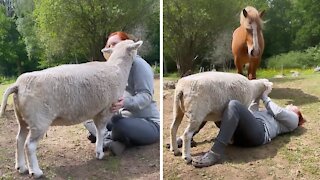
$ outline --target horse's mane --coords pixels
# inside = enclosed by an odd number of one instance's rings
[[[259,13],[255,8],[251,6],[247,6],[245,9],[247,12],[248,14],[246,19],[246,17],[244,17],[243,11],[241,11],[240,16],[240,22],[241,26],[247,27],[248,26],[247,22],[248,24],[247,18],[249,18],[250,18],[257,23],[257,24],[262,30],[263,26],[263,22],[264,23],[262,19],[260,17]]]

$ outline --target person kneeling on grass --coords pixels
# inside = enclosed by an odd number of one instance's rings
[[[153,99],[154,90],[153,81],[153,73],[152,69],[148,63],[138,55],[135,55],[133,63],[129,75],[128,83],[126,87],[125,95],[112,105],[111,110],[115,114],[107,125],[107,130],[105,133],[103,142],[104,150],[109,150],[116,155],[121,155],[125,148],[129,146],[149,145],[158,142],[160,137],[160,115],[156,103]],[[114,32],[109,35],[107,41],[106,48],[113,48],[119,42],[130,38],[125,32]],[[84,125],[89,132],[88,139],[94,144],[96,140],[96,129],[92,119],[84,123]],[[108,60],[110,54],[104,54],[105,59]]]
[[[238,146],[251,147],[262,145],[269,142],[278,135],[281,134],[293,131],[299,126],[306,122],[297,106],[289,105],[284,108],[280,107],[271,100],[268,96],[272,89],[271,85],[263,94],[261,98],[266,108],[267,109],[259,111],[258,103],[252,103],[248,109],[237,100],[231,100],[224,111],[222,118],[219,132],[211,149],[202,156],[195,157],[192,162],[193,166],[200,168],[203,167],[207,167],[218,163],[223,155],[226,147],[233,137],[233,143]]]

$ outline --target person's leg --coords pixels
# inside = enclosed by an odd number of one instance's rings
[[[160,131],[159,126],[151,121],[146,120],[141,118],[134,118],[122,117],[121,115],[117,115],[112,118],[111,122],[107,124],[107,129],[112,132],[111,135],[111,139],[106,139],[105,144],[105,149],[110,149],[113,154],[118,155],[122,154],[126,147],[134,145],[146,145],[154,143],[159,141]]]
[[[135,145],[146,145],[154,143],[158,141],[159,141],[160,132],[159,128],[160,129],[158,125],[151,121],[141,118],[134,118],[125,117],[121,118],[118,118],[112,119],[112,139],[127,143],[128,140],[130,144]]]
[[[235,144],[245,146],[257,146],[263,144],[265,136],[264,127],[261,121],[257,120],[247,108],[238,101],[233,100],[229,102],[228,106],[224,112],[219,133],[215,141],[225,145],[226,145],[230,142],[233,136]],[[219,145],[214,145],[211,150],[216,150],[217,154],[222,151],[215,147]]]
[[[193,164],[196,167],[203,167],[210,166],[217,163],[221,158],[224,153],[226,147],[229,143],[234,135],[239,137],[240,140],[246,142],[250,146],[261,145],[264,140],[264,129],[263,124],[255,119],[255,118],[247,108],[238,101],[234,100],[231,100],[225,110],[222,117],[220,130],[214,144],[209,152],[207,152],[204,156],[194,159]]]

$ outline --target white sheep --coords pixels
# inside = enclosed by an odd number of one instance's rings
[[[182,136],[183,144],[182,150],[182,158],[188,163],[192,161],[190,153],[191,140],[195,131],[198,129],[203,121],[212,121],[216,122],[220,121],[225,107],[230,100],[237,100],[248,107],[252,101],[258,102],[261,95],[270,83],[267,79],[253,80],[249,80],[245,77],[239,74],[219,72],[204,72],[185,77],[179,80],[176,86],[174,98],[173,111],[173,120],[170,133],[170,151],[173,151],[175,156],[181,155],[181,153],[178,149],[176,139],[176,134],[179,126],[185,114],[188,119],[189,123]]]
[[[135,43],[131,40],[127,40],[119,43],[112,49],[102,49],[102,52],[112,53],[107,62],[90,62],[82,64],[70,65],[63,65],[39,71],[22,74],[12,86],[8,88],[4,94],[0,114],[2,116],[6,107],[8,96],[13,93],[15,114],[19,124],[19,131],[17,137],[16,162],[15,167],[21,174],[29,170],[29,174],[37,178],[43,175],[42,171],[39,167],[36,155],[37,142],[43,137],[50,125],[72,125],[77,124],[89,119],[93,119],[97,130],[96,153],[97,159],[102,159],[104,155],[103,148],[103,137],[107,122],[113,114],[110,110],[112,103],[117,101],[123,94],[126,86],[133,59],[142,43],[141,41]],[[28,160],[28,170],[25,161],[25,150]]]

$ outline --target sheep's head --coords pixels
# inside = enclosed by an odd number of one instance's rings
[[[267,89],[271,91],[272,89],[273,83],[271,82],[267,79],[257,79],[255,80],[250,80],[252,90],[253,94],[251,95],[253,95],[253,99],[257,99],[261,97],[262,93],[267,90]]]
[[[111,58],[111,54],[113,57],[114,55],[116,59],[117,58],[129,55],[130,56],[132,57],[136,55],[137,53],[137,49],[142,45],[143,41],[133,42],[135,41],[129,40],[125,40],[120,42],[112,48],[104,48],[100,51],[102,52],[105,59],[108,60]]]

